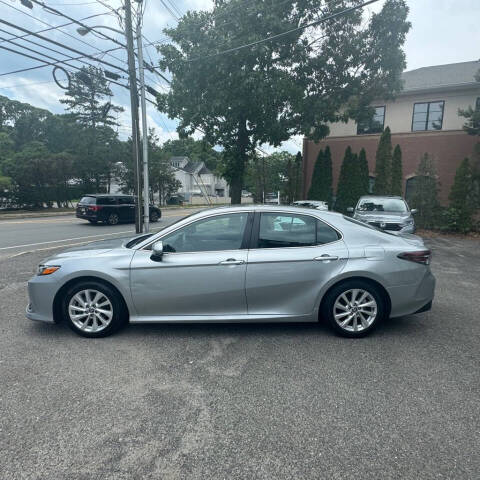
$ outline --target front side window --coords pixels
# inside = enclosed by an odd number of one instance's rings
[[[385,106],[381,106],[379,107],[374,107],[374,113],[372,117],[368,120],[359,122],[357,126],[357,135],[379,133],[383,132],[384,127],[385,113]]]
[[[444,101],[434,101],[436,102],[415,103],[414,107],[412,125],[412,131],[433,131],[442,129],[444,109]]]
[[[161,238],[165,252],[179,253],[184,252],[197,252],[216,251],[240,249],[242,245],[248,214],[247,212],[222,215],[201,219]]]
[[[260,222],[258,244],[258,248],[271,248],[302,247],[311,246],[333,242],[339,239],[338,233],[333,229],[324,223],[310,216],[306,215],[267,213],[261,213]]]

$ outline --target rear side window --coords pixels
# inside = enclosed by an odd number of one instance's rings
[[[319,220],[313,217],[306,215],[267,213],[261,213],[260,222],[258,248],[282,248],[312,246],[330,243],[339,239],[339,235],[335,230]]]
[[[94,197],[88,196],[84,196],[86,197],[82,197],[79,203],[84,204],[88,204],[92,205],[95,204],[96,198]]]
[[[129,205],[134,204],[134,200],[133,197],[119,197],[118,199],[118,203],[121,205]]]
[[[117,203],[116,198],[114,197],[98,197],[97,200],[97,205],[116,205]]]

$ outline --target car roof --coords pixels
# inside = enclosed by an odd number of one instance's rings
[[[387,195],[364,195],[366,196],[361,196],[360,199],[370,199],[368,198],[376,199],[383,198],[394,199],[398,199],[403,200],[405,199],[401,196]]]
[[[266,211],[296,213],[304,213],[310,215],[314,214],[315,215],[337,217],[342,217],[343,215],[337,212],[316,210],[309,208],[293,205],[286,205],[250,204],[242,204],[240,205],[230,205],[205,209],[198,213],[210,214],[216,212],[222,213],[230,211],[232,212],[241,211],[253,211],[251,212],[260,211],[258,212]]]
[[[119,193],[113,194],[104,193],[100,194],[85,194],[82,196],[87,197],[133,197],[133,195],[129,194],[117,194]]]

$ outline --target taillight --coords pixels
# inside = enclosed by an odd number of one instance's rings
[[[430,265],[431,254],[431,250],[424,250],[422,251],[403,252],[397,255],[398,258],[409,261],[426,265]]]
[[[95,212],[100,210],[103,208],[100,206],[92,206],[88,207],[89,212],[90,211],[94,211]]]

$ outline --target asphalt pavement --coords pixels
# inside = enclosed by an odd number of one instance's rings
[[[441,237],[428,241],[434,252],[432,267],[439,283],[431,312],[387,321],[370,337],[354,340],[337,337],[325,325],[132,325],[113,337],[95,340],[80,338],[63,325],[46,325],[25,320],[26,282],[45,253],[41,250],[0,257],[0,479],[86,479],[276,479],[479,479],[480,405],[480,330],[479,325],[480,241]],[[19,226],[23,234],[45,228],[37,224]],[[84,226],[87,231],[103,231],[101,227]],[[68,226],[61,223],[64,234],[69,235]]]
[[[73,215],[63,215],[61,216],[29,218],[25,219],[19,218],[0,221],[0,258],[29,251],[45,251],[60,247],[73,246],[100,240],[119,237],[126,237],[135,235],[135,225],[122,223],[115,226],[100,224],[92,224],[87,221],[78,219]],[[198,211],[199,209],[172,209],[163,211],[161,221],[151,224],[150,231],[155,232],[191,213]]]

